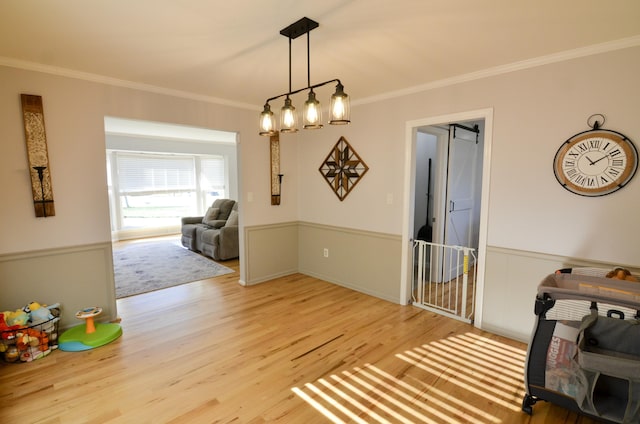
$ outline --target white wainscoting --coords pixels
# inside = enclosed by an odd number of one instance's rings
[[[548,275],[562,268],[585,267],[596,267],[608,269],[612,269],[617,266],[625,266],[635,273],[640,271],[628,265],[589,261],[581,259],[494,247],[488,247],[487,251],[486,266],[482,307],[483,311],[481,327],[491,332],[525,342],[529,341],[535,323],[534,306],[538,284]]]
[[[298,222],[287,222],[278,224],[244,227],[245,262],[246,276],[242,284],[251,285],[298,272]]]
[[[402,236],[311,223],[294,221],[280,224],[246,227],[244,234],[247,276],[245,283],[251,285],[298,272],[396,303],[400,302],[401,249]],[[117,319],[111,242],[93,244],[0,255],[0,310],[15,310],[32,301],[50,304],[62,302],[62,329],[79,324],[74,315],[77,310],[90,306],[103,307],[102,321]],[[565,267],[593,267],[612,268],[616,266],[625,266],[635,273],[640,273],[640,268],[624,264],[612,264],[490,246],[487,250],[482,303],[483,317],[480,324],[483,329],[521,341],[528,341],[535,321],[533,309],[538,284],[548,274]]]
[[[61,316],[60,327],[65,328],[81,324],[74,314],[79,310],[91,306],[101,306],[104,312],[96,320],[109,321],[117,318],[113,272],[113,260],[111,242],[103,243],[16,253],[0,255],[0,310],[14,310],[34,301],[46,304],[61,303]]]
[[[401,242],[400,236],[304,222],[289,222],[281,224],[245,227],[245,244],[247,277],[243,284],[250,285],[298,272],[364,293],[397,303],[400,298]],[[326,248],[328,256],[323,255]]]
[[[400,303],[401,255],[401,236],[304,222],[299,222],[299,272],[364,293],[396,303]],[[326,248],[329,256],[324,255]]]

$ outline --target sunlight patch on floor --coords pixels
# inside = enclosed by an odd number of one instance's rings
[[[396,354],[395,358],[409,364],[409,368],[401,365],[402,372],[395,376],[373,365],[369,364],[316,380],[301,387],[292,388],[293,392],[333,423],[389,423],[466,424],[503,423],[503,420],[482,409],[479,405],[491,403],[493,409],[505,409],[508,413],[519,412],[524,391],[523,370],[527,352],[470,332],[433,342]]]

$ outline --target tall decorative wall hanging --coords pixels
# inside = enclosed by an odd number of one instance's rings
[[[563,188],[573,193],[584,196],[592,197],[608,195],[627,185],[635,175],[639,165],[638,151],[632,141],[622,133],[615,131],[602,129],[605,119],[602,114],[595,114],[588,118],[587,123],[592,129],[576,134],[564,142],[555,154],[553,167],[556,178]]]
[[[46,136],[44,118],[42,97],[35,95],[21,94],[22,107],[25,135],[30,174],[32,192],[36,217],[48,217],[55,216],[55,211]]]
[[[319,170],[322,175],[339,199],[343,201],[367,172],[369,168],[344,137],[340,137],[320,167]]]
[[[270,137],[270,171],[271,193],[271,205],[280,205],[281,199],[281,187],[283,175],[280,172],[280,152],[279,133],[276,133]]]

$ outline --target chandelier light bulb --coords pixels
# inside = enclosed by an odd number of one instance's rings
[[[262,127],[264,131],[271,131],[272,129],[272,125],[271,121],[268,116],[264,116],[263,119],[262,123]]]
[[[263,111],[260,116],[260,130],[259,134],[265,136],[270,136],[276,134],[275,127],[274,116],[272,111],[270,109],[270,104],[266,103]]]
[[[281,110],[281,127],[280,131],[284,133],[294,132],[298,132],[297,125],[297,118],[295,108],[292,104],[291,100],[288,95],[285,100],[285,104]]]
[[[310,90],[308,99],[305,103],[304,118],[304,129],[317,129],[322,128],[321,106],[319,102],[316,98],[313,90]]]
[[[318,119],[318,111],[316,105],[312,104],[308,107],[306,116],[308,121],[311,123],[317,123]]]
[[[344,116],[345,110],[344,103],[342,99],[343,98],[337,98],[335,102],[334,101],[333,116],[337,119],[342,119]]]
[[[350,108],[348,95],[344,92],[344,88],[342,84],[338,82],[335,93],[331,97],[330,111],[331,115],[329,123],[335,125],[348,124],[350,121]]]
[[[294,112],[290,109],[286,109],[284,113],[284,122],[286,127],[292,127],[295,121],[293,115]]]

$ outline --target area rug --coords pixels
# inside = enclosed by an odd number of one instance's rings
[[[113,248],[114,272],[116,291],[116,298],[121,298],[183,284],[235,272],[234,270],[217,263],[211,259],[191,251],[181,246],[177,240],[165,240],[133,242]]]

